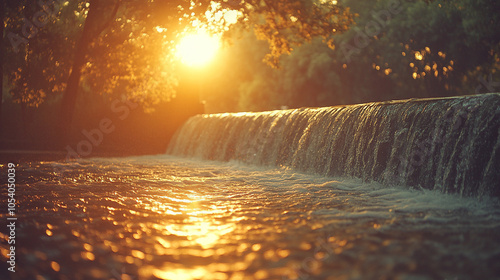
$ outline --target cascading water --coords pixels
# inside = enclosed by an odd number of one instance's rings
[[[500,94],[433,100],[415,100],[326,108],[289,110],[259,113],[204,115],[193,117],[178,132],[168,148],[171,154],[196,156],[214,161],[168,155],[115,158],[92,158],[67,161],[43,161],[27,159],[15,164],[0,163],[0,174],[15,174],[15,188],[11,187],[12,175],[2,177],[5,206],[0,218],[15,224],[15,231],[8,227],[0,233],[0,279],[24,280],[29,279],[126,279],[247,280],[290,279],[299,280],[351,279],[497,279],[500,274],[500,199],[485,194],[498,194]],[[419,186],[481,197],[464,197],[435,190],[408,189],[401,185]]]
[[[418,99],[321,108],[307,108],[254,113],[235,113],[200,115],[192,117],[181,127],[172,140],[167,150],[168,154],[200,157],[204,159],[223,161],[236,160],[252,164],[291,167],[301,171],[330,176],[351,176],[388,184],[396,184],[438,190],[447,193],[459,193],[466,196],[500,195],[500,93],[482,95],[434,99]]]

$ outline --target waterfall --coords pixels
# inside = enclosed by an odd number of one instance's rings
[[[224,161],[235,160],[258,165],[290,167],[300,171],[330,176],[342,176],[355,177],[390,185],[404,185],[412,187],[439,190],[446,193],[457,193],[467,196],[500,195],[500,93],[482,95],[429,99],[418,99],[318,108],[307,108],[249,113],[204,114],[192,117],[176,132],[167,150],[168,154],[196,157],[211,160]]]

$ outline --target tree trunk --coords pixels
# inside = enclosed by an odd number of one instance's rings
[[[80,39],[76,44],[73,63],[70,75],[67,82],[61,105],[60,118],[61,140],[63,145],[69,141],[69,134],[77,98],[78,89],[81,76],[81,72],[86,62],[86,53],[89,45],[92,38],[91,34],[93,22],[95,19],[95,15],[99,1],[93,0],[95,1],[90,1],[90,6],[88,14],[84,24],[83,31]]]
[[[69,135],[78,94],[79,84],[84,66],[87,61],[86,59],[88,48],[94,38],[98,36],[112,21],[116,14],[121,0],[118,0],[107,21],[100,26],[98,26],[99,18],[108,14],[103,7],[103,0],[90,0],[90,7],[84,25],[81,38],[76,45],[72,68],[63,97],[61,105],[60,118],[60,139],[63,146],[69,142]]]

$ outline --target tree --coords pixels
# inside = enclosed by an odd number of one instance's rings
[[[149,55],[138,51],[154,44],[161,49],[172,49],[178,39],[191,29],[202,26],[215,33],[229,31],[231,27],[223,14],[231,12],[238,14],[237,22],[254,28],[259,36],[270,43],[270,53],[265,57],[269,63],[276,66],[281,55],[290,52],[294,46],[320,35],[333,48],[331,37],[332,33],[346,31],[352,19],[348,10],[327,1],[293,1],[289,0],[273,1],[262,1],[258,0],[217,2],[213,1],[157,1],[117,0],[112,3],[101,0],[91,0],[81,36],[76,46],[72,68],[62,102],[61,118],[64,128],[68,129],[74,109],[82,72],[92,73],[96,77],[109,85],[117,85],[125,83],[127,88],[144,88],[152,75],[162,71],[152,63],[154,59]],[[132,63],[142,58],[147,62],[132,66],[122,54],[133,54]],[[111,65],[119,65],[118,69],[107,75],[104,70]],[[119,50],[120,57],[114,56],[111,50]],[[144,44],[144,38],[153,39]],[[111,14],[107,13],[114,4]],[[130,31],[127,35],[123,30]],[[159,34],[166,30],[165,34]]]
[[[207,95],[211,103],[221,107],[210,107],[217,111],[231,109],[223,106],[223,100],[216,100],[216,96],[223,96],[224,101],[233,97],[239,111],[279,109],[283,105],[293,108],[305,106],[322,106],[421,97],[431,97],[474,94],[500,90],[500,33],[496,32],[500,27],[498,1],[393,1],[389,0],[369,1],[346,1],[341,2],[356,14],[355,25],[348,31],[333,35],[337,48],[332,51],[316,41],[297,48],[280,62],[284,67],[274,72],[251,60],[242,65],[237,60],[232,62],[232,67],[222,75],[231,77],[227,86],[218,86]],[[249,53],[254,57],[262,53],[262,47],[246,37],[238,46],[239,50],[230,50],[236,53]]]
[[[176,80],[175,73],[174,48],[183,35],[202,27],[213,33],[224,34],[224,38],[229,39],[235,26],[256,30],[259,37],[268,41],[271,52],[265,57],[269,64],[277,66],[281,55],[288,53],[296,46],[319,36],[333,48],[331,34],[345,31],[353,19],[348,10],[330,1],[304,0],[289,0],[269,1],[259,0],[237,1],[184,0],[164,1],[140,0],[78,0],[74,1],[52,0],[41,1],[29,0],[8,0],[8,12],[1,14],[6,16],[7,32],[11,47],[6,50],[6,71],[13,100],[25,108],[36,107],[45,100],[51,99],[61,103],[60,119],[62,132],[68,133],[80,87],[84,84],[92,90],[109,94],[124,90],[137,101],[147,106],[170,98],[175,95]]]
[[[87,61],[86,58],[89,46],[93,43],[93,40],[101,34],[114,20],[121,1],[117,0],[112,3],[108,1],[98,0],[90,0],[89,3],[90,8],[88,11],[81,37],[76,44],[74,54],[73,63],[61,104],[61,123],[63,132],[62,137],[67,137],[69,126],[71,125],[72,115],[75,108],[76,100],[83,67]],[[112,4],[111,13],[107,13],[110,8],[110,4]]]
[[[499,66],[500,34],[494,31],[500,28],[500,18],[496,12],[500,7],[498,1],[483,0],[479,1],[461,0],[459,1],[417,1],[403,2],[401,11],[390,18],[378,34],[370,37],[370,46],[360,57],[365,57],[383,72],[389,69],[389,76],[397,90],[411,96],[419,97],[430,97],[469,94],[475,93],[474,87],[478,84],[478,76],[496,73]],[[362,29],[368,27],[370,22],[374,20],[373,14],[384,10],[390,1],[375,1],[370,9],[353,10],[361,15],[357,23]],[[348,36],[351,31],[340,36]],[[350,6],[350,1],[346,5]]]

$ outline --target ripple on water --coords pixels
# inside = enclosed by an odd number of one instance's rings
[[[18,167],[20,180],[17,188],[20,210],[16,245],[19,268],[13,279],[473,279],[498,277],[500,270],[495,265],[500,259],[500,208],[496,200],[466,198],[429,191],[413,190],[342,178],[329,178],[298,173],[284,169],[269,169],[232,163],[218,163],[189,160],[166,156],[151,157],[86,159],[73,162],[37,162],[23,163]],[[2,244],[2,264],[7,254],[6,246]],[[8,240],[3,232],[0,239]]]

